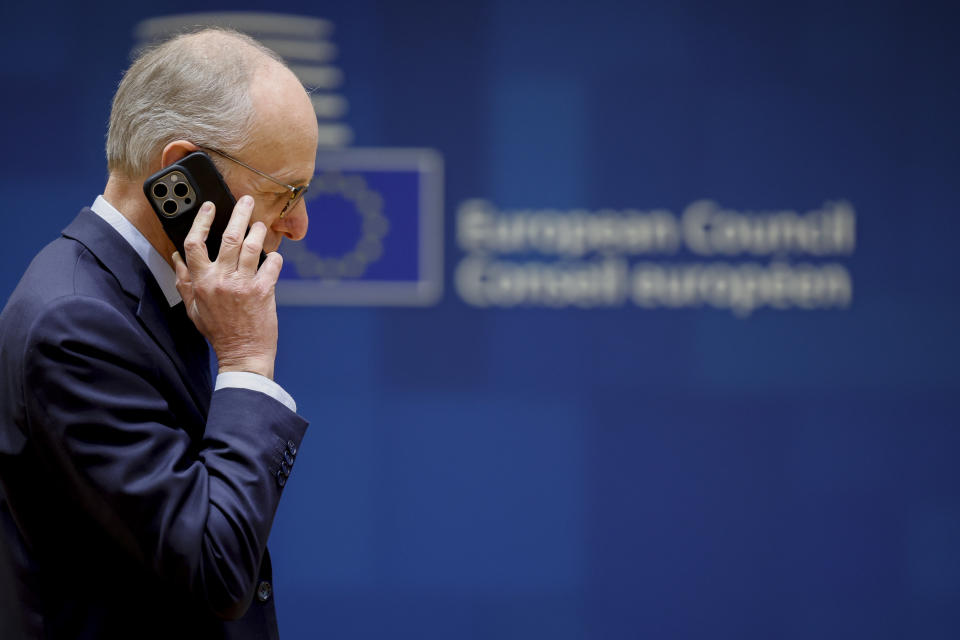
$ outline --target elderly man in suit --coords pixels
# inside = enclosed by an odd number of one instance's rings
[[[107,144],[109,177],[103,194],[34,259],[0,316],[0,529],[26,636],[40,638],[276,638],[277,630],[266,538],[307,424],[297,413],[293,399],[272,379],[278,334],[274,289],[283,259],[275,252],[284,237],[300,240],[307,230],[307,214],[301,196],[314,171],[318,125],[307,93],[278,57],[248,37],[230,31],[206,30],[175,38],[143,54],[125,74],[113,102]],[[215,212],[202,208],[179,256],[142,192],[144,179],[199,148],[217,149],[212,155],[237,201],[216,259],[209,259],[204,242]],[[216,381],[211,376],[208,341],[219,363]]]

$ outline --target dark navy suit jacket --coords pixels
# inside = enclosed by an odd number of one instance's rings
[[[179,305],[171,309],[144,262],[110,225],[85,208],[65,231],[34,259],[0,316],[0,533],[14,571],[14,587],[28,637],[69,638],[276,638],[277,631],[266,542],[283,487],[307,424],[281,403],[257,391],[229,388],[212,392],[207,345]]]

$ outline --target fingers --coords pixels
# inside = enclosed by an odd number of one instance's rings
[[[259,269],[257,276],[265,279],[271,284],[275,284],[281,271],[283,260],[281,255],[277,252],[272,252],[267,255],[266,259]]]
[[[215,206],[210,202],[204,202],[199,211],[184,242],[184,256],[173,256],[175,267],[179,258],[183,269],[177,268],[178,281],[190,283],[190,272],[198,273],[198,269],[202,272],[212,266],[222,273],[238,272],[251,276],[257,274],[261,252],[268,232],[263,222],[258,221],[248,230],[247,226],[253,214],[254,202],[252,196],[246,195],[238,200],[221,238],[220,249],[215,262],[210,262],[205,243],[215,218]]]
[[[184,241],[184,257],[188,264],[198,266],[210,263],[209,257],[205,243],[215,215],[215,208],[212,202],[203,203]]]
[[[254,202],[252,196],[246,195],[238,200],[222,237],[220,250],[216,261],[228,264],[237,264],[240,252],[253,210]]]
[[[263,223],[258,221],[253,224],[244,240],[241,248],[237,270],[244,273],[252,274],[256,272],[258,268],[260,254],[267,231],[266,227]]]

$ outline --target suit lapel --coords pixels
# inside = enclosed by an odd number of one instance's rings
[[[145,288],[145,294],[141,297],[137,312],[138,320],[167,354],[173,362],[184,381],[192,398],[203,416],[207,416],[212,388],[209,367],[209,353],[205,339],[199,333],[186,315],[182,302],[171,309],[158,286],[152,279]]]
[[[182,303],[171,309],[150,271],[126,240],[110,225],[88,208],[84,208],[73,222],[62,232],[64,236],[81,242],[114,276],[124,291],[138,302],[136,312],[138,321],[174,364],[202,416],[207,416],[212,388],[209,367],[209,358],[206,342],[186,316]]]

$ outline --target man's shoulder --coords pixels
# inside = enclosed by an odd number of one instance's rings
[[[61,236],[50,243],[37,254],[24,273],[0,314],[0,340],[7,344],[11,339],[17,342],[26,340],[31,327],[42,317],[66,312],[67,308],[85,305],[99,307],[106,305],[125,315],[135,313],[137,302],[124,292],[117,279],[84,244],[72,238]]]
[[[42,308],[58,298],[69,296],[91,297],[101,299],[113,299],[121,290],[115,278],[82,243],[70,238],[60,237],[43,248],[31,262],[11,296],[7,306],[18,306],[20,314],[35,308]]]

